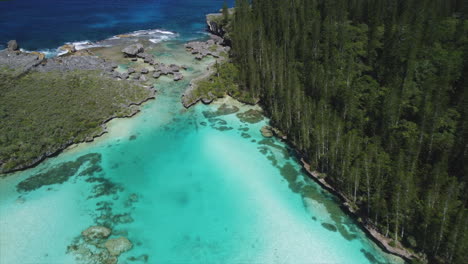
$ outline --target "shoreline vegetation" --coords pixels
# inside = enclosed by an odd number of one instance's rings
[[[34,167],[47,158],[55,156],[71,145],[91,141],[107,132],[106,124],[116,118],[127,118],[136,115],[140,110],[139,106],[155,97],[156,90],[152,87],[133,80],[121,80],[121,76],[116,77],[118,65],[112,62],[99,58],[89,51],[77,51],[72,47],[64,47],[70,52],[65,55],[47,60],[43,54],[36,52],[21,52],[15,41],[11,41],[7,49],[0,51],[0,114],[2,118],[0,124],[0,174],[4,176],[9,173]]]
[[[285,128],[284,125],[279,124],[278,117],[275,113],[275,108],[285,108],[277,105],[266,105],[268,100],[267,96],[274,97],[280,96],[279,98],[284,97],[284,99],[280,99],[284,104],[288,105],[287,98],[296,98],[294,94],[286,94],[276,91],[262,91],[257,89],[268,89],[267,84],[274,85],[266,81],[262,84],[261,77],[255,74],[248,74],[256,71],[260,74],[265,74],[264,69],[255,69],[251,64],[257,58],[247,57],[250,55],[255,54],[255,52],[249,52],[248,49],[254,49],[258,45],[265,47],[269,43],[256,43],[256,40],[252,40],[251,37],[262,33],[262,30],[267,30],[261,28],[260,21],[253,19],[254,15],[262,16],[258,13],[258,9],[269,10],[267,6],[256,6],[257,10],[252,8],[256,8],[248,5],[246,1],[239,1],[236,8],[242,9],[241,13],[237,18],[232,9],[223,8],[222,14],[211,14],[207,15],[207,23],[210,33],[217,35],[221,37],[228,36],[228,39],[224,42],[230,44],[232,49],[230,53],[230,57],[223,62],[234,69],[235,77],[231,78],[222,78],[223,74],[222,72],[223,64],[217,66],[217,70],[211,70],[212,75],[206,79],[210,80],[210,83],[201,83],[204,88],[205,94],[209,93],[210,88],[215,90],[217,85],[211,86],[212,83],[216,84],[218,79],[226,80],[230,82],[228,85],[236,86],[237,90],[247,92],[253,98],[262,98],[262,101],[257,101],[254,103],[260,103],[265,111],[266,115],[272,119],[272,127],[263,128],[261,133],[268,137],[274,135],[284,141],[295,149],[297,157],[301,162],[305,171],[309,174],[311,178],[318,182],[321,186],[340,198],[342,202],[342,208],[355,219],[369,237],[380,247],[386,252],[398,256],[411,263],[428,263],[426,262],[443,263],[449,262],[456,263],[460,263],[460,256],[463,260],[463,248],[466,248],[466,234],[464,234],[463,223],[464,223],[463,216],[466,210],[463,204],[455,200],[452,208],[457,208],[454,206],[461,206],[460,213],[452,213],[451,220],[448,219],[447,210],[449,207],[450,197],[457,199],[457,191],[445,184],[443,188],[448,187],[447,192],[448,196],[433,194],[434,198],[445,199],[445,203],[438,210],[432,207],[435,212],[434,219],[430,220],[434,223],[426,222],[429,220],[423,216],[421,220],[413,219],[414,222],[410,225],[404,220],[409,221],[410,216],[414,217],[415,211],[412,211],[408,208],[399,208],[400,205],[396,199],[404,194],[401,193],[402,189],[396,190],[398,195],[392,194],[385,199],[389,200],[385,203],[396,202],[396,207],[390,208],[397,213],[387,212],[386,219],[378,219],[379,212],[375,213],[375,217],[369,214],[370,205],[366,205],[362,203],[366,194],[369,195],[369,167],[375,164],[368,164],[373,160],[366,160],[365,156],[362,165],[366,170],[357,173],[357,174],[364,173],[363,177],[367,177],[367,189],[359,187],[359,184],[362,185],[361,176],[352,176],[355,178],[352,189],[351,193],[343,191],[342,186],[337,186],[336,178],[334,181],[328,173],[319,173],[317,170],[323,169],[330,168],[328,163],[323,164],[328,160],[322,158],[318,159],[314,157],[304,149],[304,144],[311,145],[312,142],[304,141],[304,131],[310,131],[309,129],[299,128],[300,134],[290,132],[285,134],[275,131],[296,129],[293,127]],[[435,228],[434,233],[439,235],[434,238],[437,243],[431,242],[436,248],[423,247],[426,241],[418,238],[415,230],[414,225],[418,225],[420,220],[427,228]],[[451,246],[451,253],[443,257],[439,254],[432,252],[434,249],[438,250],[441,245],[443,236],[446,239],[454,239],[459,241],[459,245],[455,244]],[[446,33],[450,34],[455,29],[464,32],[463,23],[457,22],[456,16],[449,21],[443,21],[442,24],[451,28]],[[374,28],[375,32],[374,39],[373,46],[368,48],[380,49],[383,46],[377,42],[384,40],[377,40],[386,36],[383,35],[384,27]],[[446,55],[450,55],[451,51],[454,56],[457,52],[454,46],[447,46]],[[347,28],[341,30],[348,30],[350,34],[360,34],[362,33],[352,31],[355,30],[351,24]],[[450,229],[446,229],[448,225],[454,225],[455,233],[451,235],[446,235],[446,232],[450,232]],[[414,198],[413,194],[406,194],[406,196],[401,198],[409,202]],[[270,56],[276,56],[265,52],[259,55],[261,63],[261,58],[267,58]],[[404,187],[408,184],[402,176],[394,180],[399,180]],[[312,161],[316,162],[314,166],[318,166],[316,171],[312,170],[310,165]],[[303,118],[309,118],[307,111],[299,115]],[[437,60],[442,63],[439,58],[427,58],[426,61]],[[350,167],[348,173],[356,174],[357,172]],[[300,102],[296,102],[297,107],[305,103],[301,99]],[[269,63],[264,61],[262,67],[273,67],[267,65]],[[456,65],[460,60],[454,58],[453,65]],[[450,37],[440,37],[444,41],[448,41]],[[437,188],[440,190],[445,183],[435,183],[441,185]],[[365,56],[365,53],[357,51],[359,56]],[[339,125],[335,128],[339,131],[343,127]],[[447,68],[453,70],[461,65]],[[277,51],[276,57],[281,55],[280,50]],[[320,150],[322,147],[321,143],[316,147]],[[254,24],[258,26],[254,28],[248,26]],[[246,45],[241,48],[234,46],[237,45]],[[300,113],[300,108],[296,107],[297,113]],[[355,39],[355,43],[359,43],[360,39]],[[432,198],[431,196],[423,197],[422,199]],[[355,85],[364,85],[364,83],[356,83]],[[459,38],[458,43],[460,44],[463,40]],[[459,58],[464,56],[460,53],[458,53]],[[281,78],[279,71],[276,77]],[[291,41],[287,37],[284,42]],[[379,170],[371,173],[381,173]],[[392,214],[392,220],[387,216]],[[299,85],[298,82],[289,84]],[[236,31],[231,35],[229,31]],[[380,218],[385,217],[382,212]],[[352,50],[360,47],[351,47]],[[418,154],[422,151],[420,146]],[[456,243],[448,241],[443,243]],[[463,145],[463,141],[457,140]],[[349,145],[351,142],[342,144]],[[230,95],[228,91],[223,94],[227,94]],[[238,99],[235,95],[231,97]],[[268,37],[262,36],[265,40]],[[416,78],[415,84],[419,81]],[[411,190],[405,189],[408,193]],[[370,204],[369,197],[367,198],[368,202]],[[461,32],[458,36],[463,36]],[[454,79],[456,75],[452,73]],[[400,102],[400,104],[405,104],[405,102]],[[404,154],[400,153],[400,158]],[[271,22],[264,22],[262,23],[273,23]],[[249,33],[242,35],[247,31]],[[248,47],[253,44],[254,47]],[[417,156],[414,161],[417,162]],[[458,209],[452,209],[456,212]],[[370,88],[376,89],[375,86]],[[222,92],[219,97],[223,96]],[[387,188],[382,186],[379,188]],[[390,228],[394,228],[393,232]],[[375,56],[379,55],[376,52]],[[378,62],[374,61],[375,65]],[[408,136],[407,132],[403,131]],[[458,253],[458,256],[453,255]],[[374,86],[378,84],[375,82]],[[398,174],[400,172],[393,172]],[[358,194],[360,198],[357,199]],[[462,232],[459,234],[455,232]],[[287,76],[282,78],[288,78]],[[295,93],[298,91],[292,91]],[[304,94],[301,96],[304,98]],[[312,116],[314,113],[310,113]],[[294,126],[290,124],[288,126]],[[432,151],[438,151],[434,149]],[[422,239],[426,239],[424,236]],[[464,170],[460,167],[459,169]],[[256,33],[251,32],[256,31]],[[300,32],[295,33],[300,34]],[[352,97],[352,95],[347,95]],[[346,103],[346,101],[341,103]],[[289,118],[294,118],[290,116]],[[459,154],[463,156],[460,152]],[[381,167],[381,169],[386,169]],[[420,137],[421,142],[422,138]]]
[[[201,101],[205,104],[209,104],[215,100],[226,96],[230,96],[239,102],[254,105],[259,104],[259,99],[255,99],[247,93],[247,97],[240,97],[235,92],[240,93],[239,88],[237,84],[239,72],[228,56],[224,56],[210,65],[207,72],[201,76],[191,81],[189,88],[184,93],[182,101],[185,107],[189,108]],[[310,165],[305,160],[304,155],[300,153],[294,142],[288,139],[287,135],[283,134],[278,128],[272,127],[263,127],[262,134],[267,138],[273,136],[284,142],[295,150],[296,157],[301,163],[304,171],[316,182],[323,188],[339,198],[342,202],[341,207],[345,212],[356,220],[358,224],[370,239],[374,241],[377,245],[387,253],[400,257],[409,262],[421,258],[405,248],[398,242],[397,246],[391,246],[392,240],[381,233],[370,225],[363,222],[360,215],[352,205],[352,201],[343,193],[337,190],[324,179],[318,171],[312,170]],[[224,38],[227,31],[222,21],[223,13],[215,13],[206,15],[207,20],[208,30],[211,34]],[[199,91],[197,99],[189,101],[184,100],[187,95],[195,93],[198,89]],[[232,8],[228,10],[231,16],[235,13]],[[231,42],[229,40],[222,43]],[[230,73],[228,77],[226,72]],[[236,87],[230,89],[229,87]]]

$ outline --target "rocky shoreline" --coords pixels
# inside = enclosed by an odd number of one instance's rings
[[[191,81],[188,88],[183,92],[181,100],[185,108],[188,108],[196,104],[201,101],[205,104],[211,103],[216,98],[213,94],[203,95],[197,95],[195,94],[197,90],[199,82],[208,78],[214,74],[215,72],[214,66],[218,63],[223,63],[227,58],[227,54],[231,49],[227,46],[222,46],[223,40],[218,36],[214,35],[210,35],[211,39],[205,42],[190,42],[185,45],[187,51],[194,55],[195,55],[195,59],[200,60],[208,56],[211,56],[217,60],[208,65],[207,70],[204,74],[192,80]]]
[[[19,45],[13,40],[8,43],[7,49],[0,51],[0,68],[7,68],[13,71],[14,78],[19,78],[30,72],[36,71],[42,73],[52,72],[56,71],[63,72],[68,72],[77,70],[96,71],[100,71],[103,78],[116,78],[117,69],[118,65],[111,61],[107,61],[94,55],[88,51],[76,53],[74,46],[67,47],[68,54],[50,59],[46,59],[44,54],[37,52],[23,52],[19,50]],[[36,166],[47,158],[53,157],[59,154],[73,144],[91,142],[95,139],[107,133],[107,123],[116,118],[129,118],[134,116],[140,112],[139,106],[146,102],[155,98],[156,90],[152,87],[146,86],[139,83],[133,82],[130,84],[140,86],[147,90],[148,93],[146,97],[138,101],[130,101],[127,105],[123,105],[130,113],[123,115],[116,113],[102,121],[97,132],[91,134],[82,140],[77,141],[73,138],[62,144],[53,151],[48,151],[28,162],[10,169],[0,170],[0,176],[6,176],[6,174],[28,169]],[[125,79],[118,75],[117,79]],[[180,80],[184,76],[178,76]],[[173,73],[171,69],[168,73]]]
[[[390,245],[391,240],[380,233],[374,228],[370,225],[358,220],[356,221],[369,238],[370,238],[381,248],[386,252],[395,255],[404,259],[405,261],[410,262],[414,259],[419,257],[405,249],[398,243],[399,247],[395,247]],[[319,172],[312,170],[309,164],[305,162],[304,158],[301,154],[296,151],[297,158],[299,159],[301,163],[303,168],[312,179],[320,185],[320,186],[339,198],[342,203],[340,207],[349,215],[354,219],[360,219],[356,211],[352,208],[350,204],[350,200],[342,193],[338,191],[332,186],[319,176]]]

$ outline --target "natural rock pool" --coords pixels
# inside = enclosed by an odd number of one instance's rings
[[[260,107],[243,105],[230,98],[220,100],[210,105],[199,104],[187,110],[180,104],[180,96],[191,80],[204,72],[211,59],[197,61],[177,42],[163,42],[153,52],[161,62],[189,65],[184,80],[175,83],[169,77],[162,77],[156,81],[158,92],[156,99],[145,104],[141,113],[132,118],[112,120],[108,125],[109,133],[91,143],[73,146],[59,156],[47,160],[35,168],[9,175],[0,179],[0,263],[98,263],[103,257],[97,253],[101,249],[88,244],[80,233],[93,225],[105,226],[113,231],[104,247],[114,243],[121,247],[119,263],[345,263],[402,263],[401,259],[382,252],[340,208],[337,199],[307,177],[287,146],[277,139],[262,137],[260,130],[269,120],[259,115]],[[125,237],[132,243],[131,250]]]

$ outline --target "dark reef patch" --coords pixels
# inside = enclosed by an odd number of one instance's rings
[[[287,148],[282,146],[278,144],[275,144],[275,140],[271,138],[266,138],[268,139],[263,139],[257,143],[259,144],[268,146],[278,150],[282,153],[285,159],[289,159],[291,155],[290,155],[288,150]]]
[[[137,257],[133,256],[127,258],[127,260],[132,261],[137,261],[145,263],[147,263],[149,259],[149,256],[146,254],[144,254]]]
[[[135,135],[131,135],[129,138],[130,141],[136,140],[137,138],[137,136]]]
[[[377,264],[389,264],[386,262],[382,262],[377,259],[373,254],[368,251],[364,250],[366,249],[362,249],[360,250],[369,261],[370,263]]]
[[[214,129],[221,131],[228,131],[234,129],[231,127],[225,126],[221,126],[217,127],[213,126]]]
[[[223,104],[215,111],[203,111],[203,116],[204,114],[205,118],[213,118],[225,115],[227,115],[235,113],[239,111],[239,108],[235,106],[229,106],[225,104]]]
[[[31,191],[39,188],[43,186],[51,185],[56,184],[61,184],[67,181],[70,177],[74,176],[86,162],[89,166],[78,175],[83,176],[89,176],[96,172],[101,171],[100,163],[102,158],[101,154],[97,153],[92,153],[81,156],[76,161],[65,162],[55,166],[47,171],[36,174],[29,178],[24,180],[17,185],[17,191]]]
[[[302,184],[297,181],[298,177],[300,174],[299,173],[294,167],[291,163],[287,162],[284,166],[280,168],[280,174],[288,181],[289,187],[292,191],[297,193],[301,191],[302,187]]]
[[[118,193],[116,192],[123,191],[123,187],[119,185],[114,183],[108,179],[101,177],[91,177],[86,180],[87,182],[94,183],[100,183],[98,184],[93,186],[93,187],[92,191],[93,195],[87,198],[95,198],[106,195],[107,196],[114,195]]]
[[[261,112],[261,111],[251,109],[245,112],[236,114],[236,115],[240,120],[241,122],[246,123],[254,124],[259,122],[263,120],[264,118]]]
[[[337,227],[335,225],[328,223],[322,223],[321,225],[326,229],[333,232],[337,232]]]
[[[241,135],[243,138],[251,138],[250,134],[246,133],[243,132]]]
[[[218,118],[209,118],[208,121],[210,122],[211,126],[220,125],[227,125],[227,122],[225,120]]]

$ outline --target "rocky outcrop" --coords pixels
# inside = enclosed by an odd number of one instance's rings
[[[225,33],[224,28],[223,30],[222,26],[219,21],[223,20],[222,19],[222,14],[220,13],[214,13],[212,14],[207,14],[206,17],[206,22],[208,27],[208,31],[211,33],[222,37]]]
[[[88,228],[82,232],[82,236],[86,238],[87,239],[93,240],[100,239],[105,239],[109,237],[111,233],[111,231],[109,228],[102,226],[93,226]]]
[[[222,53],[226,54],[230,51],[230,47],[226,46],[222,46],[221,43],[214,39],[210,39],[209,41],[203,42],[198,41],[190,42],[185,45],[186,49],[194,55],[196,55],[196,59],[200,60],[208,56],[209,55],[213,56],[215,58],[219,58],[224,54]]]
[[[150,65],[154,65],[156,63],[155,60],[154,56],[152,54],[141,52],[143,53],[140,53],[136,54],[136,57],[143,59],[144,62],[150,64]]]
[[[180,71],[181,67],[177,65],[173,64],[169,65],[165,65],[164,63],[159,63],[154,66],[154,72],[153,77],[157,79],[158,78],[163,75],[173,75],[173,80],[175,81],[179,81],[183,79],[184,77]]]
[[[5,67],[14,70],[16,76],[22,75],[43,62],[45,58],[38,53],[31,53],[16,51],[12,51],[8,49],[0,51],[0,67]]]
[[[58,49],[68,52],[66,53],[72,53],[76,52],[76,48],[75,45],[71,44],[66,44],[62,46]]]
[[[210,33],[215,35],[219,37],[222,43],[226,45],[230,45],[231,42],[227,28],[229,28],[229,22],[227,25],[222,14],[220,10],[220,13],[216,13],[208,14],[206,16],[207,29]],[[230,16],[234,13],[234,8],[230,8],[228,11]]]
[[[222,46],[220,41],[212,35],[210,40],[203,42],[190,42],[185,45],[187,51],[195,55],[196,55],[196,59],[200,60],[209,55],[219,59],[213,63],[208,66],[208,71],[202,75],[194,79],[190,83],[190,85],[184,92],[181,99],[183,104],[186,109],[194,105],[200,101],[206,104],[211,103],[216,97],[211,92],[207,94],[199,94],[196,92],[198,88],[198,83],[209,78],[215,73],[213,68],[216,63],[221,63],[227,58],[227,54],[230,49],[228,46]]]
[[[108,228],[103,226],[92,226],[82,232],[82,235],[74,240],[72,244],[67,247],[67,253],[71,253],[75,256],[79,263],[100,264],[116,264],[120,255],[125,252],[130,250],[133,246],[131,242],[126,237],[122,237],[107,239],[112,231]],[[122,232],[115,231],[115,233],[120,233]]]
[[[85,56],[73,56],[57,57],[49,60],[44,64],[37,67],[37,70],[41,72],[58,71],[88,70],[101,70],[107,72],[112,72],[113,68],[113,64],[95,56],[83,55]]]
[[[10,51],[15,51],[19,50],[19,46],[16,40],[10,40],[7,44],[7,49]]]
[[[127,56],[132,57],[133,57],[137,55],[138,53],[142,53],[144,52],[144,48],[142,44],[136,43],[138,44],[135,44],[128,46],[121,51]]]
[[[111,239],[107,240],[104,245],[109,252],[112,256],[118,256],[124,252],[128,251],[129,250],[134,246],[132,244],[127,238],[123,237],[118,237],[120,238]]]

